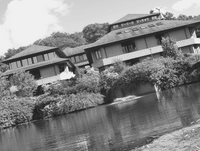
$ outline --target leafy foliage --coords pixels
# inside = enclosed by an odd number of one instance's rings
[[[162,44],[163,54],[164,57],[170,57],[176,59],[182,57],[183,55],[181,51],[176,44],[175,40],[173,38],[169,37],[164,38],[163,36],[162,40]]]
[[[20,52],[24,50],[30,46],[22,46],[24,47],[20,47],[16,49],[15,48],[11,49],[6,50],[8,51],[3,55],[5,55],[5,59],[7,59]]]
[[[78,46],[83,45],[86,43],[84,37],[83,39],[83,34],[81,32],[77,32],[72,34],[57,32],[53,33],[50,36],[43,39],[40,39],[35,42],[34,43],[34,44],[46,46],[58,47],[59,48],[62,50],[67,47],[74,47]]]
[[[11,96],[10,98],[9,96],[1,99],[0,104],[0,129],[12,126],[23,123],[28,122],[32,119],[33,108],[34,106],[34,99],[32,98],[18,98]]]
[[[160,58],[151,60],[145,60],[145,61],[132,66],[132,67],[125,69],[123,73],[119,76],[119,80],[117,81],[115,86],[120,86],[126,88],[127,88],[131,85],[136,87],[138,83],[147,82],[151,82],[149,83],[156,84],[161,90],[165,89],[172,88],[178,85],[186,83],[189,81],[190,77],[189,68],[190,70],[190,64],[188,61],[184,60],[175,60],[172,58],[164,58]]]
[[[96,23],[94,24],[90,24],[85,27],[84,27],[82,32],[84,36],[84,37],[88,43],[92,43],[96,41],[100,38],[104,36],[106,33],[107,35],[108,29],[108,23],[106,23],[100,24]]]
[[[0,99],[4,98],[3,97],[11,95],[10,90],[9,91],[10,84],[8,80],[7,81],[7,77],[1,75],[1,72],[0,75]]]
[[[20,71],[16,73],[11,77],[12,81],[12,84],[16,86],[18,90],[17,95],[22,97],[33,96],[34,91],[37,89],[37,84],[35,80],[33,75],[32,75],[28,72],[22,71]]]

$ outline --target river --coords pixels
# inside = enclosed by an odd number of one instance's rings
[[[56,117],[46,120],[41,120],[9,129],[4,130],[0,132],[0,151],[77,151],[81,150],[98,151],[107,151],[130,150],[147,142],[153,137],[188,126],[200,118],[200,83],[197,83],[179,87],[173,89],[164,91],[157,96],[155,93],[143,96],[135,101],[131,101],[115,104],[105,105],[61,116]]]

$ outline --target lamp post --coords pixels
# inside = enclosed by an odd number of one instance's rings
[[[151,48],[149,48],[151,56],[152,60],[153,58],[152,52]]]

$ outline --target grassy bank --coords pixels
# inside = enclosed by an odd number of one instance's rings
[[[198,120],[197,123],[194,125],[178,130],[168,134],[166,134],[155,140],[152,143],[141,147],[133,150],[131,151],[167,151],[171,150],[176,151],[199,151],[200,149],[200,123]]]

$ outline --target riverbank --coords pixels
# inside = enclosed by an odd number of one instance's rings
[[[141,147],[137,148],[131,151],[167,151],[171,150],[176,151],[199,151],[200,149],[200,120],[197,120],[195,124],[188,127],[184,128],[181,129],[168,134],[166,134],[157,139],[156,139],[150,144],[145,145]]]

